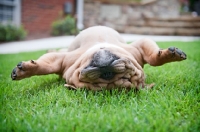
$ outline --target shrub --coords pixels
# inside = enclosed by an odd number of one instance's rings
[[[27,34],[23,27],[21,26],[22,27],[17,27],[13,25],[9,24],[8,25],[4,25],[0,23],[0,42],[11,41],[17,40],[21,40],[25,38]]]
[[[76,27],[76,23],[74,18],[70,16],[67,16],[66,18],[62,20],[58,20],[54,22],[53,21],[52,28],[52,35],[56,36],[61,35],[73,35],[77,33],[78,31]]]

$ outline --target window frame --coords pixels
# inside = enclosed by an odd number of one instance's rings
[[[0,23],[7,24],[12,24],[18,26],[22,25],[21,24],[21,0],[12,0],[14,1],[1,0],[0,3],[1,5],[6,6],[11,6],[13,7],[12,14],[12,20],[10,21],[6,20],[0,21]],[[11,14],[5,11],[3,11],[2,14]]]

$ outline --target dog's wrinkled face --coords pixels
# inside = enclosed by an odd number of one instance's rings
[[[82,75],[91,79],[91,80],[95,80],[99,78],[106,80],[110,80],[113,79],[113,78],[118,71],[117,72],[116,66],[112,63],[117,62],[115,61],[119,59],[119,57],[118,57],[110,52],[111,51],[105,50],[101,50],[97,52],[93,55],[93,56],[91,61],[89,65],[82,70],[81,73]]]
[[[141,70],[138,70],[138,64],[136,67],[135,63],[136,65],[135,59],[131,59],[134,57],[131,57],[129,53],[120,47],[113,46],[109,47],[105,46],[99,46],[101,47],[97,47],[90,49],[84,53],[88,56],[92,56],[88,64],[80,70],[79,75],[79,81],[87,83],[92,84],[93,87],[113,87],[117,86],[124,87],[128,87],[137,86],[140,81],[142,76],[141,74],[142,74]],[[87,61],[82,61],[85,62]]]

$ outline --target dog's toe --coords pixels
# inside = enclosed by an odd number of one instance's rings
[[[180,49],[176,48],[176,53],[178,53],[180,55],[183,53]]]
[[[181,58],[186,59],[187,59],[187,55],[182,51],[180,55]]]
[[[16,68],[15,67],[12,71],[11,76],[12,80],[16,80],[17,76],[16,72]]]
[[[17,65],[17,66],[21,71],[22,69],[22,62],[19,62]]]
[[[175,50],[175,47],[169,47],[168,50],[172,52],[173,54]]]

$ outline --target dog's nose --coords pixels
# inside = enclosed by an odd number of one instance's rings
[[[90,65],[90,66],[99,67],[104,67],[105,70],[105,67],[110,66],[113,61],[119,59],[119,57],[118,57],[110,52],[111,51],[106,50],[102,49],[104,50],[101,50],[97,52],[93,55],[92,61]]]
[[[91,66],[96,67],[98,67],[101,74],[100,73],[100,78],[107,80],[108,80],[112,79],[115,75],[114,70],[113,72],[113,67],[111,66],[112,62],[120,58],[118,57],[110,52],[110,51],[102,49],[102,50],[99,51],[94,54],[93,57],[92,61]]]

